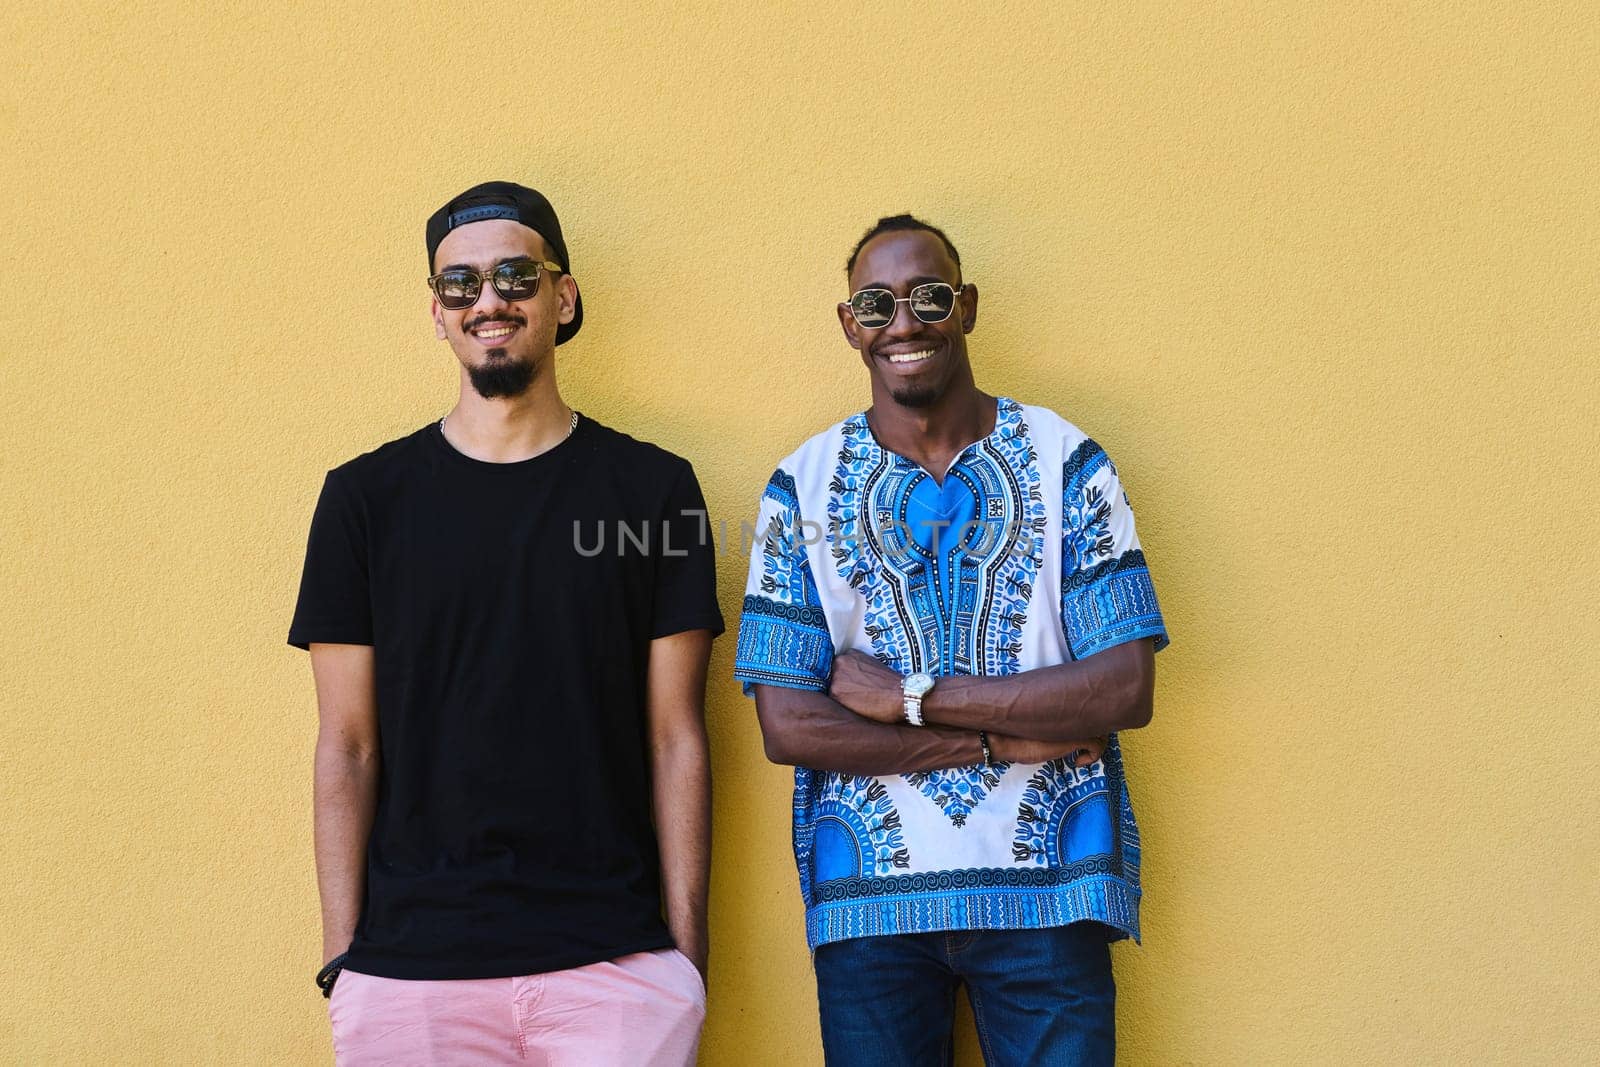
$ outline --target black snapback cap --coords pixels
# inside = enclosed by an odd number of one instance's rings
[[[549,246],[556,261],[571,275],[571,263],[556,213],[546,198],[536,191],[512,182],[490,181],[474,186],[450,200],[427,219],[426,238],[430,275],[434,270],[434,257],[441,242],[449,232],[461,226],[490,219],[508,219],[518,222],[540,234]],[[581,293],[577,297],[573,321],[557,325],[555,344],[562,344],[578,332],[583,320]]]

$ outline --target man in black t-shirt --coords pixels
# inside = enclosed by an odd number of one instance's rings
[[[722,629],[703,497],[687,461],[580,416],[563,403],[555,378],[556,347],[578,332],[584,312],[559,222],[545,197],[519,185],[491,181],[451,199],[426,225],[435,330],[460,361],[460,400],[445,417],[329,471],[315,511],[289,643],[310,650],[320,713],[315,769],[315,829],[325,965],[317,980],[328,994],[336,1055],[342,1064],[494,1062],[693,1063],[704,1011],[710,796],[702,694],[711,641]]]

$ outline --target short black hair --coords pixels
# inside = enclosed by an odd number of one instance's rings
[[[861,249],[871,240],[877,236],[886,232],[919,230],[931,233],[940,239],[959,271],[961,261],[958,250],[942,230],[909,214],[900,214],[882,218],[862,236],[848,258],[846,267],[847,277],[852,274]]]

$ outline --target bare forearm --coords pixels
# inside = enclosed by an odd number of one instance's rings
[[[774,762],[856,775],[877,776],[968,766],[983,761],[982,747],[975,731],[937,726],[916,727],[875,722],[858,715],[821,693],[768,689],[757,696],[768,758]]]
[[[711,848],[711,794],[708,747],[704,730],[683,731],[653,749],[653,803],[659,848],[665,917],[677,947],[704,971],[707,954],[707,909]]]
[[[1147,725],[1152,714],[1153,654],[1150,640],[1139,640],[1115,647],[1078,661],[999,677],[948,676],[939,678],[936,688],[923,701],[923,713],[927,721],[974,730],[983,730],[1048,741],[1092,738]]]
[[[319,740],[315,755],[314,778],[314,845],[322,918],[324,961],[346,951],[353,938],[364,892],[365,856],[376,804],[379,762],[376,752],[356,752]]]

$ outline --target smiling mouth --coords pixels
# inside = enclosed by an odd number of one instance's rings
[[[492,344],[502,341],[511,335],[517,329],[517,325],[501,322],[491,322],[468,331],[477,339],[482,342]]]
[[[920,363],[931,357],[934,353],[933,348],[909,352],[898,352],[889,354],[883,357],[892,364],[903,365]]]

